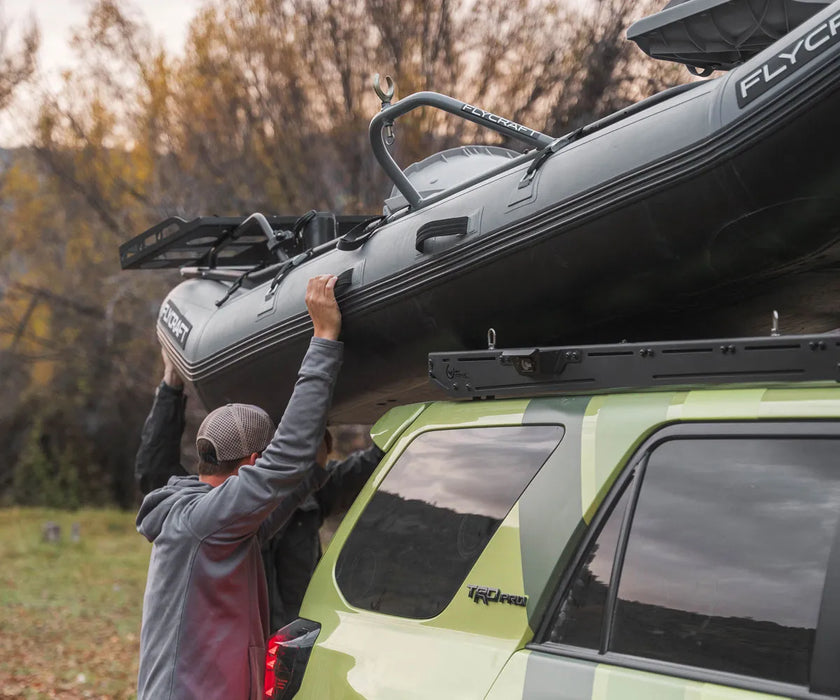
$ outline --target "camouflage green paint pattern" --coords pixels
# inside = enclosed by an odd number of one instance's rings
[[[531,698],[678,698],[682,700],[743,700],[770,696],[524,650],[555,592],[558,581],[613,483],[643,441],[662,427],[679,421],[840,418],[840,388],[798,388],[784,389],[719,389],[467,402],[443,402],[399,407],[387,413],[371,432],[387,455],[348,513],[330,545],[307,592],[300,616],[319,621],[323,626],[298,698],[426,698],[439,696],[442,690],[450,697]],[[416,436],[430,430],[520,424],[557,424],[565,426],[564,438],[503,522],[464,582],[494,585],[512,593],[528,595],[528,607],[476,605],[463,591],[433,620],[410,620],[352,608],[338,591],[333,574],[338,554],[360,514],[396,459]],[[555,674],[562,665],[562,683]]]
[[[529,597],[529,622],[535,627],[556,588],[556,583],[617,476],[627,465],[642,442],[662,427],[676,422],[731,421],[840,418],[840,389],[836,387],[798,387],[766,389],[707,389],[692,391],[621,394],[575,398],[585,402],[585,408],[567,398],[534,399],[526,412],[524,422],[561,422],[567,427],[563,442],[539,474],[544,484],[555,478],[565,491],[554,486],[552,496],[530,488],[519,501],[525,589]],[[502,687],[521,677],[524,656],[525,671],[522,695],[503,695],[531,700],[554,699],[630,700],[654,698],[682,700],[747,700],[782,697],[523,650],[516,653],[497,681]],[[564,512],[571,507],[569,494],[577,490],[579,497],[577,512]],[[540,563],[532,555],[536,552],[546,559]],[[554,570],[546,563],[552,561],[560,562]],[[571,476],[576,467],[581,471],[578,477]],[[547,468],[557,473],[549,477],[545,472]],[[553,498],[554,507],[548,507],[547,499]],[[550,539],[543,536],[546,531],[554,533]]]
[[[526,553],[522,562],[526,593],[529,597],[529,618],[532,628],[541,617],[560,575],[576,549],[582,536],[614,482],[641,443],[656,431],[675,422],[698,421],[819,418],[840,418],[840,388],[799,387],[787,389],[707,389],[687,391],[631,393],[580,397],[534,398],[526,410],[523,423],[559,423],[567,428],[560,446],[551,457],[520,500],[521,550]],[[543,536],[546,531],[554,533],[550,539]]]
[[[780,700],[784,697],[652,673],[523,650],[515,653],[487,696],[487,700],[718,700]]]

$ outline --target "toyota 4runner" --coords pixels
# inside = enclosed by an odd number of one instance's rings
[[[398,699],[447,698],[750,700],[765,697],[822,698],[840,696],[840,388],[837,384],[840,336],[826,335],[431,354],[429,375],[458,400],[401,406],[390,410],[372,429],[372,438],[387,454],[345,518],[312,579],[299,619],[269,640],[265,697]]]

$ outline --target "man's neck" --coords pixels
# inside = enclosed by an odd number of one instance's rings
[[[229,474],[227,475],[199,475],[199,481],[210,485],[214,488],[220,485],[230,476],[233,474]]]

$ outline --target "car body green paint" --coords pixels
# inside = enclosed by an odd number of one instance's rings
[[[668,393],[633,393],[613,395],[600,395],[593,398],[588,405],[581,438],[581,509],[584,521],[589,524],[617,474],[638,445],[651,431],[665,422],[672,395]]]
[[[811,418],[834,418],[838,417],[836,385],[833,389],[825,387],[783,389],[769,389],[765,392],[759,410],[759,417],[763,419],[804,417]]]
[[[779,700],[784,696],[773,695],[603,664],[566,657],[559,657],[545,653],[524,650],[515,652],[487,695],[487,700],[603,700]]]
[[[660,700],[744,700],[757,700],[778,697],[679,678],[665,675],[606,665],[597,665],[595,672],[591,700],[649,700],[653,698]]]
[[[378,444],[388,447],[386,456],[349,511],[327,551],[308,590],[300,615],[323,625],[298,698],[413,698],[452,697],[593,700],[629,700],[654,698],[686,700],[750,700],[779,697],[568,657],[525,647],[554,594],[558,582],[608,491],[641,443],[660,428],[675,422],[840,418],[840,387],[794,386],[769,388],[692,390],[418,404],[392,409],[374,428]],[[476,604],[463,587],[441,614],[430,620],[413,620],[352,608],[335,585],[334,572],[338,554],[362,511],[398,457],[417,436],[431,430],[520,424],[556,424],[565,427],[563,439],[513,507],[475,564],[463,584],[490,585],[529,596],[527,607]]]
[[[425,403],[411,403],[404,406],[396,406],[381,417],[370,429],[370,436],[376,446],[384,452],[390,450],[398,438],[407,427],[413,423],[429,404]]]
[[[533,636],[524,607],[506,605],[486,606],[469,599],[465,586],[441,614],[431,620],[413,620],[352,608],[337,589],[334,574],[337,557],[354,524],[400,454],[419,435],[435,429],[520,425],[530,400],[512,400],[501,402],[435,402],[414,413],[414,408],[404,406],[395,420],[376,423],[380,436],[390,432],[391,449],[355,501],[335,535],[312,579],[301,609],[301,617],[316,620],[323,626],[309,664],[319,671],[306,674],[297,698],[318,698],[343,697],[342,690],[368,698],[423,697],[429,688],[406,667],[410,665],[420,673],[435,676],[454,696],[470,696],[481,686],[481,697],[514,651]],[[465,582],[496,586],[515,594],[524,593],[519,536],[519,508],[515,505],[494,535]],[[405,417],[416,415],[408,428]]]
[[[384,452],[388,452],[407,426],[413,422],[429,404],[420,403],[395,407],[386,413],[371,427],[370,434],[373,442]]]
[[[520,498],[520,548],[522,552],[522,568],[525,592],[528,597],[528,610],[529,618],[533,627],[551,598],[552,582],[556,582],[565,568],[579,538],[575,533],[582,521],[580,506],[580,489],[581,427],[590,397],[554,397],[538,398],[531,401],[523,417],[523,424],[556,424],[564,426],[565,432],[561,442]],[[552,537],[545,537],[546,532],[554,533]]]

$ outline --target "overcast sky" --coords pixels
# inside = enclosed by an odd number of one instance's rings
[[[17,47],[17,40],[28,20],[33,17],[41,29],[41,47],[39,55],[39,67],[46,76],[55,78],[64,69],[72,66],[73,54],[69,46],[71,31],[84,23],[93,0],[0,0],[0,10],[9,29],[8,42],[13,47]],[[170,52],[180,52],[190,20],[207,0],[124,0],[123,4],[133,10],[131,14],[143,19],[149,26],[154,36],[163,41]],[[15,135],[9,133],[8,123],[0,123],[0,145],[14,145]]]
[[[72,57],[68,44],[71,29],[84,23],[92,0],[0,0],[7,23],[12,23],[12,38],[15,29],[19,29],[28,17],[34,16],[41,29],[42,35],[41,61],[44,68],[49,69],[67,64]],[[146,19],[155,35],[164,40],[169,50],[178,50],[182,45],[188,23],[205,0],[135,0],[126,4]]]

